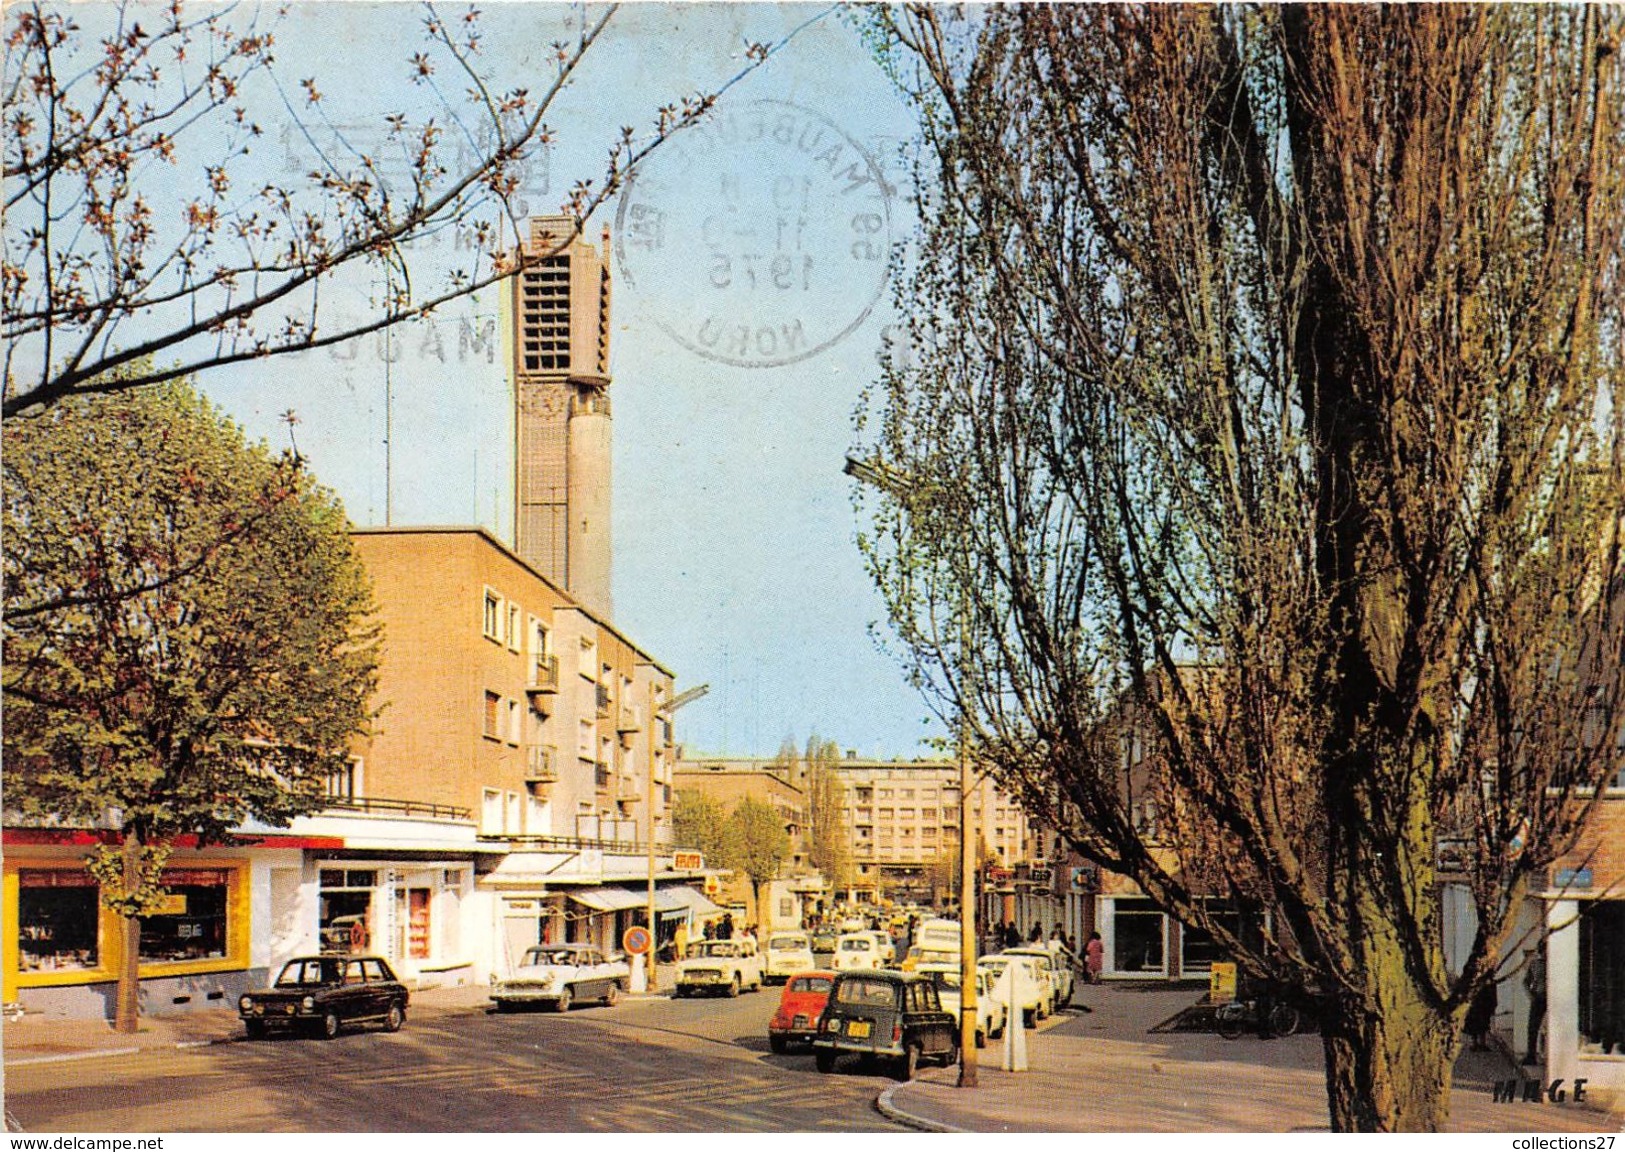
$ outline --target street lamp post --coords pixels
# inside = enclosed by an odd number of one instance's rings
[[[960,807],[960,1031],[958,1088],[978,1087],[978,1064],[975,1040],[978,1014],[976,952],[975,861],[970,796],[971,776],[965,715],[962,710],[958,720],[956,744],[959,773]],[[912,478],[882,464],[862,461],[847,456],[843,470],[846,475],[892,493],[906,503],[919,495],[919,486]],[[961,634],[961,660],[965,659],[965,613],[961,607],[959,618]]]

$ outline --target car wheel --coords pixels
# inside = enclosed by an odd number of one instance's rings
[[[1022,1016],[1023,1026],[1027,1028],[1032,1028],[1036,1026],[1036,1009],[1024,1009],[1022,1011]]]
[[[921,1052],[918,1044],[909,1044],[905,1049],[905,1053],[896,1064],[895,1077],[902,1081],[910,1081],[914,1079],[919,1069]]]
[[[606,989],[603,998],[603,1004],[607,1007],[613,1007],[617,1003],[619,995],[620,989],[618,982],[611,982]]]
[[[728,987],[727,994],[730,997],[738,997],[741,992],[741,978],[736,974]]]
[[[959,1063],[960,1057],[959,1045],[956,1038],[950,1045],[942,1060],[942,1067],[951,1067]]]
[[[836,1053],[831,1050],[820,1050],[815,1053],[815,1066],[818,1072],[826,1074],[833,1072],[836,1062]]]
[[[333,1039],[339,1034],[341,1027],[339,1019],[335,1012],[329,1010],[324,1015],[320,1023],[320,1035],[325,1039]]]
[[[250,1039],[263,1039],[266,1035],[267,1029],[263,1021],[255,1020],[249,1020],[245,1022],[245,1030],[246,1036]]]
[[[384,1023],[385,1030],[392,1033],[400,1031],[405,1019],[404,1008],[397,1002],[390,1005]]]
[[[1242,1034],[1245,1024],[1245,1017],[1243,1013],[1230,1005],[1220,1007],[1216,1015],[1215,1026],[1218,1035],[1228,1040],[1234,1040]]]
[[[986,1048],[988,1036],[983,1029],[977,1029],[975,1033],[975,1044],[976,1048],[981,1049]]]
[[[555,1003],[555,1011],[560,1012],[566,1012],[569,1010],[573,1000],[572,987],[566,986],[561,992]]]
[[[784,1054],[788,1048],[788,1043],[785,1037],[778,1035],[769,1036],[770,1048],[776,1054]]]

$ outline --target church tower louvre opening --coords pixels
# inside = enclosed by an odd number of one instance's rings
[[[515,545],[517,553],[546,577],[605,618],[610,618],[612,545],[610,533],[612,441],[610,386],[611,284],[607,228],[598,247],[576,234],[575,222],[566,216],[532,217],[524,248],[525,266],[512,281],[514,330],[512,366],[515,402]]]

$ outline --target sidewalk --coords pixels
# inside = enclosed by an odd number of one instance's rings
[[[881,1111],[911,1125],[937,1131],[1014,1132],[1327,1131],[1328,1127],[1321,1043],[1315,1035],[1266,1040],[1249,1035],[1230,1042],[1210,1033],[1149,1033],[1148,1029],[1194,1002],[1200,991],[1146,990],[1108,985],[1079,989],[1078,1001],[1094,1009],[1028,1036],[1028,1072],[1001,1072],[999,1041],[981,1050],[977,1089],[956,1089],[957,1068],[934,1068],[881,1094]],[[1449,1132],[1618,1132],[1625,1123],[1625,1115],[1592,1110],[1585,1106],[1492,1102],[1491,1083],[1516,1074],[1500,1053],[1466,1051],[1457,1063]]]

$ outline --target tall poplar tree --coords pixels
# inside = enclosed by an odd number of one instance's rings
[[[889,477],[862,545],[889,607],[904,662],[1029,811],[1044,813],[1086,857],[1133,879],[1161,907],[1206,930],[1245,968],[1312,1012],[1323,1038],[1330,1121],[1336,1130],[1434,1130],[1446,1122],[1452,1069],[1467,1006],[1496,971],[1526,897],[1576,838],[1622,759],[1625,469],[1625,102],[1618,7],[1407,5],[917,7],[874,14],[875,48],[919,110],[919,235],[896,283],[909,325],[859,422],[861,447]],[[1477,913],[1470,945],[1447,964],[1439,892],[1444,882],[1460,883]],[[1154,834],[1124,783],[1140,749],[1164,787]],[[1205,897],[1273,912],[1266,932],[1242,932]]]

